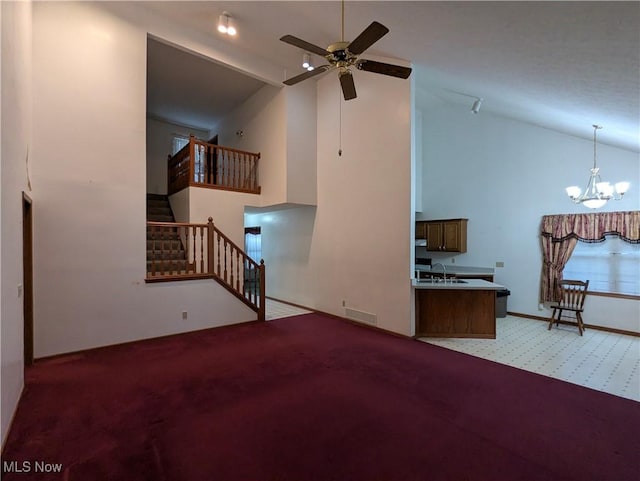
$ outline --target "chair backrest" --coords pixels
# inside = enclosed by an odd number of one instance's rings
[[[582,311],[589,283],[589,280],[585,281],[573,280],[568,280],[564,279],[559,284],[560,297],[558,304],[565,309],[568,309]]]

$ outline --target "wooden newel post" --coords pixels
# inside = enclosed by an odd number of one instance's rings
[[[265,272],[265,266],[264,261],[265,260],[261,259],[259,268],[260,274],[259,288],[260,290],[259,297],[260,295],[260,301],[258,315],[258,321],[266,321],[266,297],[265,281],[266,277]]]
[[[208,217],[207,240],[207,270],[208,274],[214,274],[214,226],[212,217]]]

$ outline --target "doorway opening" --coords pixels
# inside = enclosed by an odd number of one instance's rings
[[[254,261],[259,264],[262,258],[261,239],[261,227],[245,227],[245,234],[244,249],[246,254]],[[253,277],[249,271],[245,271],[245,288],[249,291],[259,293],[259,279],[254,276]]]
[[[23,192],[23,282],[22,286],[23,292],[24,341],[24,363],[26,366],[33,364],[34,357],[33,340],[33,245],[32,218],[32,200],[27,194]]]
[[[250,258],[259,264],[262,257],[261,240],[261,229],[258,225],[257,227],[245,227],[245,251]]]

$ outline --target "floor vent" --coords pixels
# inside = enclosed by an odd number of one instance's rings
[[[362,322],[369,324],[376,325],[377,323],[377,316],[378,315],[350,308],[345,308],[345,315],[347,318]]]

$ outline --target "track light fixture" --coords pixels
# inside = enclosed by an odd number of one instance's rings
[[[481,98],[476,98],[476,99],[473,104],[471,110],[472,113],[476,114],[479,112],[483,99]]]
[[[236,35],[237,31],[231,19],[231,15],[226,11],[220,14],[217,28],[220,33],[226,34],[232,36]]]
[[[449,92],[466,97],[475,99],[474,100],[470,111],[474,114],[478,114],[482,104],[483,100],[483,98],[457,91],[449,89],[443,89],[448,92]]]

